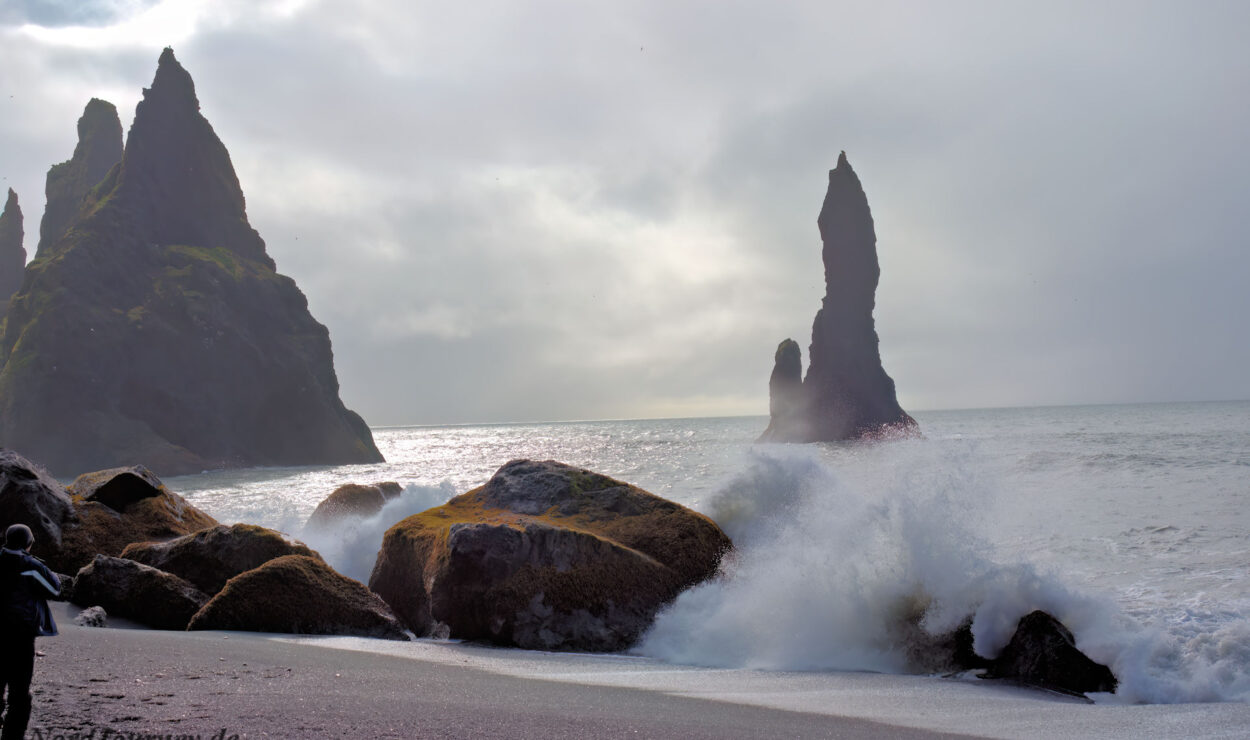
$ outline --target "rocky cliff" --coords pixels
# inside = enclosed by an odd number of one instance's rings
[[[22,212],[15,192],[9,188],[6,204],[0,215],[0,319],[5,316],[11,296],[19,289],[23,278],[26,259],[26,254],[23,244],[24,233]]]
[[[52,166],[47,174],[45,190],[47,201],[40,227],[40,238],[36,255],[64,234],[73,221],[88,194],[123,157],[123,137],[122,128],[115,106],[109,102],[94,98],[87,104],[77,124],[78,142],[70,160]]]
[[[894,381],[883,370],[873,316],[876,290],[880,276],[874,223],[863,187],[843,152],[829,175],[829,186],[818,218],[827,291],[813,325],[808,370],[800,391],[794,387],[795,366],[801,364],[797,345],[779,347],[770,388],[770,424],[760,441],[789,442],[834,441],[873,436],[889,430],[914,430],[916,423],[897,403]]]
[[[155,79],[138,106],[121,161],[87,194],[68,227],[42,246],[13,302],[0,344],[0,444],[23,452],[62,476],[105,467],[143,463],[162,475],[238,466],[361,463],[382,460],[363,420],[341,404],[327,329],[309,314],[305,297],[290,278],[277,273],[259,234],[248,224],[242,192],[226,149],[200,111],[192,79],[167,48],[161,55]]]

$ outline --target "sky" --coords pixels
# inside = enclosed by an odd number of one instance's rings
[[[195,80],[201,109],[229,150],[255,226],[281,271],[295,279],[331,335],[342,399],[374,425],[766,414],[774,349],[789,336],[806,348],[824,289],[817,219],[830,170],[844,149],[863,183],[875,218],[882,275],[875,313],[883,363],[906,410],[1250,398],[1250,44],[1250,2],[734,2],[415,2],[407,0],[3,0],[0,11],[0,184],[17,190],[25,214],[27,254],[36,248],[46,169],[72,155],[76,121],[91,96],[116,103],[125,130],[167,44]]]

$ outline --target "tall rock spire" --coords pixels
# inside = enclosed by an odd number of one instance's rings
[[[23,246],[24,233],[22,212],[20,208],[17,195],[13,190],[9,189],[6,203],[0,215],[0,319],[7,313],[10,298],[20,288],[23,277],[26,259],[26,252]]]
[[[873,316],[875,293],[880,276],[874,222],[861,182],[842,151],[835,168],[829,172],[829,186],[818,218],[827,293],[813,323],[810,363],[799,401],[779,406],[774,398],[771,421],[762,441],[836,441],[875,435],[887,429],[914,430],[916,422],[898,406],[894,381],[883,370]]]
[[[232,466],[375,463],[382,459],[365,422],[341,403],[328,331],[309,314],[306,298],[291,279],[276,272],[262,240],[246,219],[243,195],[225,147],[200,113],[191,78],[166,48],[152,84],[139,104],[121,161],[83,198],[70,223],[38,253],[13,301],[0,343],[0,354],[7,359],[0,374],[0,445],[17,450],[62,476],[119,465],[144,464],[163,476]]]
[[[87,104],[77,124],[78,141],[71,159],[51,167],[47,175],[45,190],[47,201],[40,225],[40,237],[36,256],[63,234],[73,220],[87,195],[121,159],[123,151],[122,127],[115,106],[107,101],[93,98]]]

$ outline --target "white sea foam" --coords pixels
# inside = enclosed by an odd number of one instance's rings
[[[1071,628],[1082,651],[1110,666],[1122,681],[1118,694],[1103,701],[1156,702],[1243,700],[1250,696],[1250,622],[1233,612],[1222,620],[1198,619],[1169,628],[1147,627],[1123,613],[1111,597],[1068,586],[1062,574],[1021,559],[1005,559],[985,534],[999,493],[977,473],[977,454],[971,445],[918,441],[837,450],[834,458],[818,448],[759,447],[748,470],[707,501],[704,510],[733,537],[738,548],[717,578],[684,594],[662,614],[637,649],[638,653],[680,663],[718,667],[788,670],[863,670],[902,673],[933,670],[923,659],[926,639],[952,631],[971,616],[976,652],[993,657],[1009,640],[1020,617],[1036,608],[1048,611]]]
[[[442,504],[457,493],[448,482],[437,486],[421,486],[413,484],[406,486],[399,496],[388,501],[379,512],[369,517],[345,516],[324,527],[305,527],[302,536],[303,541],[318,552],[333,567],[341,573],[367,584],[386,530],[404,518]]]

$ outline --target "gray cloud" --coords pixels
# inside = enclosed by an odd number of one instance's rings
[[[196,81],[203,109],[231,152],[248,198],[249,213],[282,271],[295,277],[332,333],[344,398],[375,424],[764,412],[772,351],[786,335],[806,344],[823,289],[815,218],[837,151],[847,149],[874,206],[883,272],[877,312],[883,355],[905,405],[913,408],[1250,396],[1244,317],[1250,314],[1244,195],[1250,182],[1246,56],[1240,36],[1250,12],[1240,4],[1058,3],[1036,8],[998,3],[712,4],[501,3],[439,8],[377,1],[351,11],[329,2],[206,5],[193,31],[175,39],[86,44],[0,29],[20,59],[1,75],[3,174],[18,183],[27,214],[37,214],[45,169],[72,151],[73,122],[90,95],[110,97],[127,123],[163,43],[171,42]]]

